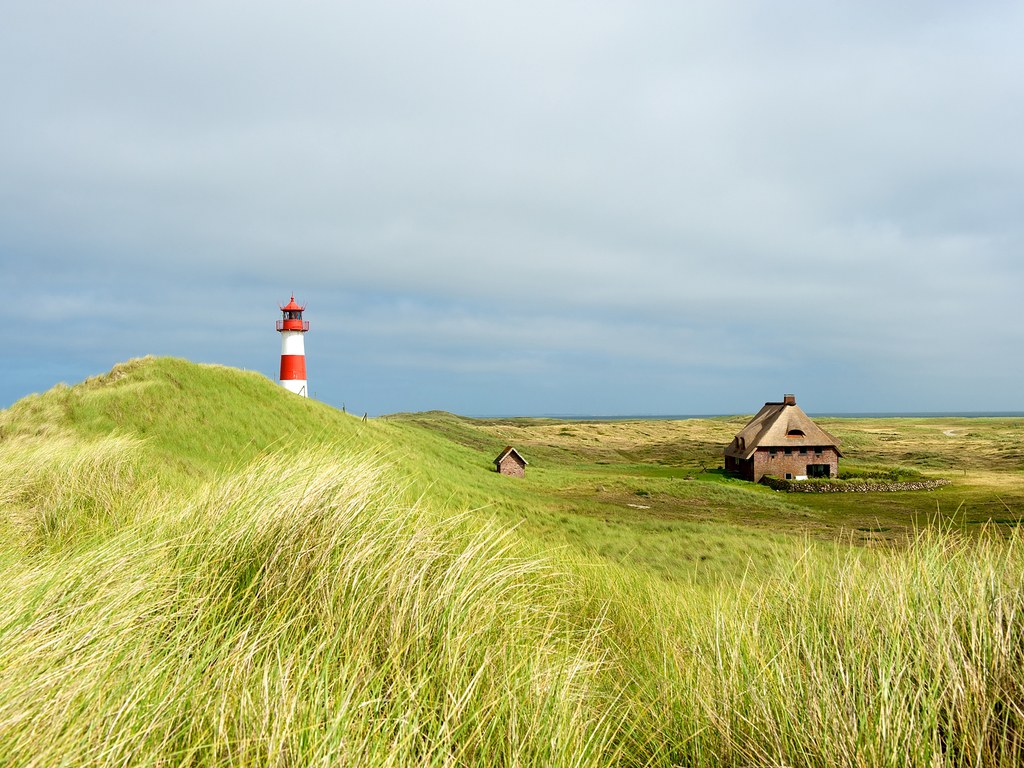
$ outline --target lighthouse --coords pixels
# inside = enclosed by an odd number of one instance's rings
[[[296,303],[293,294],[288,304],[280,307],[284,317],[276,322],[276,329],[281,335],[282,346],[281,351],[280,382],[287,390],[308,398],[304,345],[304,335],[309,329],[309,322],[302,319],[302,314],[305,308]]]

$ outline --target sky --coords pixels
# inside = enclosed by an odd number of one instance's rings
[[[308,386],[315,398],[359,414],[442,409],[468,415],[748,414],[789,392],[810,412],[1024,410],[1024,215],[1024,4],[1017,2],[738,0],[327,2],[59,2],[3,3],[0,50],[0,295],[7,304],[1,351],[0,408],[61,382],[74,383],[141,355],[167,355],[259,371],[276,381],[281,342],[273,324],[292,293],[306,309]]]

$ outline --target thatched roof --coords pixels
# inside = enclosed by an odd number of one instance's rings
[[[506,446],[494,461],[494,464],[497,465],[510,454],[514,454],[517,460],[523,465],[528,465],[528,463],[516,449],[510,446]]]
[[[839,442],[834,436],[817,426],[795,402],[795,398],[787,395],[786,402],[768,402],[738,434],[724,451],[725,455],[740,459],[749,459],[759,447],[770,448],[815,447],[834,447],[841,457]]]

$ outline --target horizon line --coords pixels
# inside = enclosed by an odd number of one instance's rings
[[[476,419],[550,419],[572,421],[617,421],[640,420],[674,420],[724,418],[752,415],[748,413],[662,414],[622,414],[600,415],[580,413],[543,413],[541,414],[454,414]],[[977,411],[827,411],[807,412],[809,416],[821,418],[1012,418],[1024,417],[1024,411],[1016,410],[979,410]]]

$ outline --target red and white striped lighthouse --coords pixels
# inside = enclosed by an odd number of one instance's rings
[[[280,384],[289,390],[304,397],[308,397],[304,345],[304,335],[309,329],[309,322],[302,319],[302,314],[305,308],[296,303],[293,294],[288,304],[280,307],[284,317],[276,322],[276,330],[281,333],[282,346],[280,370]]]

